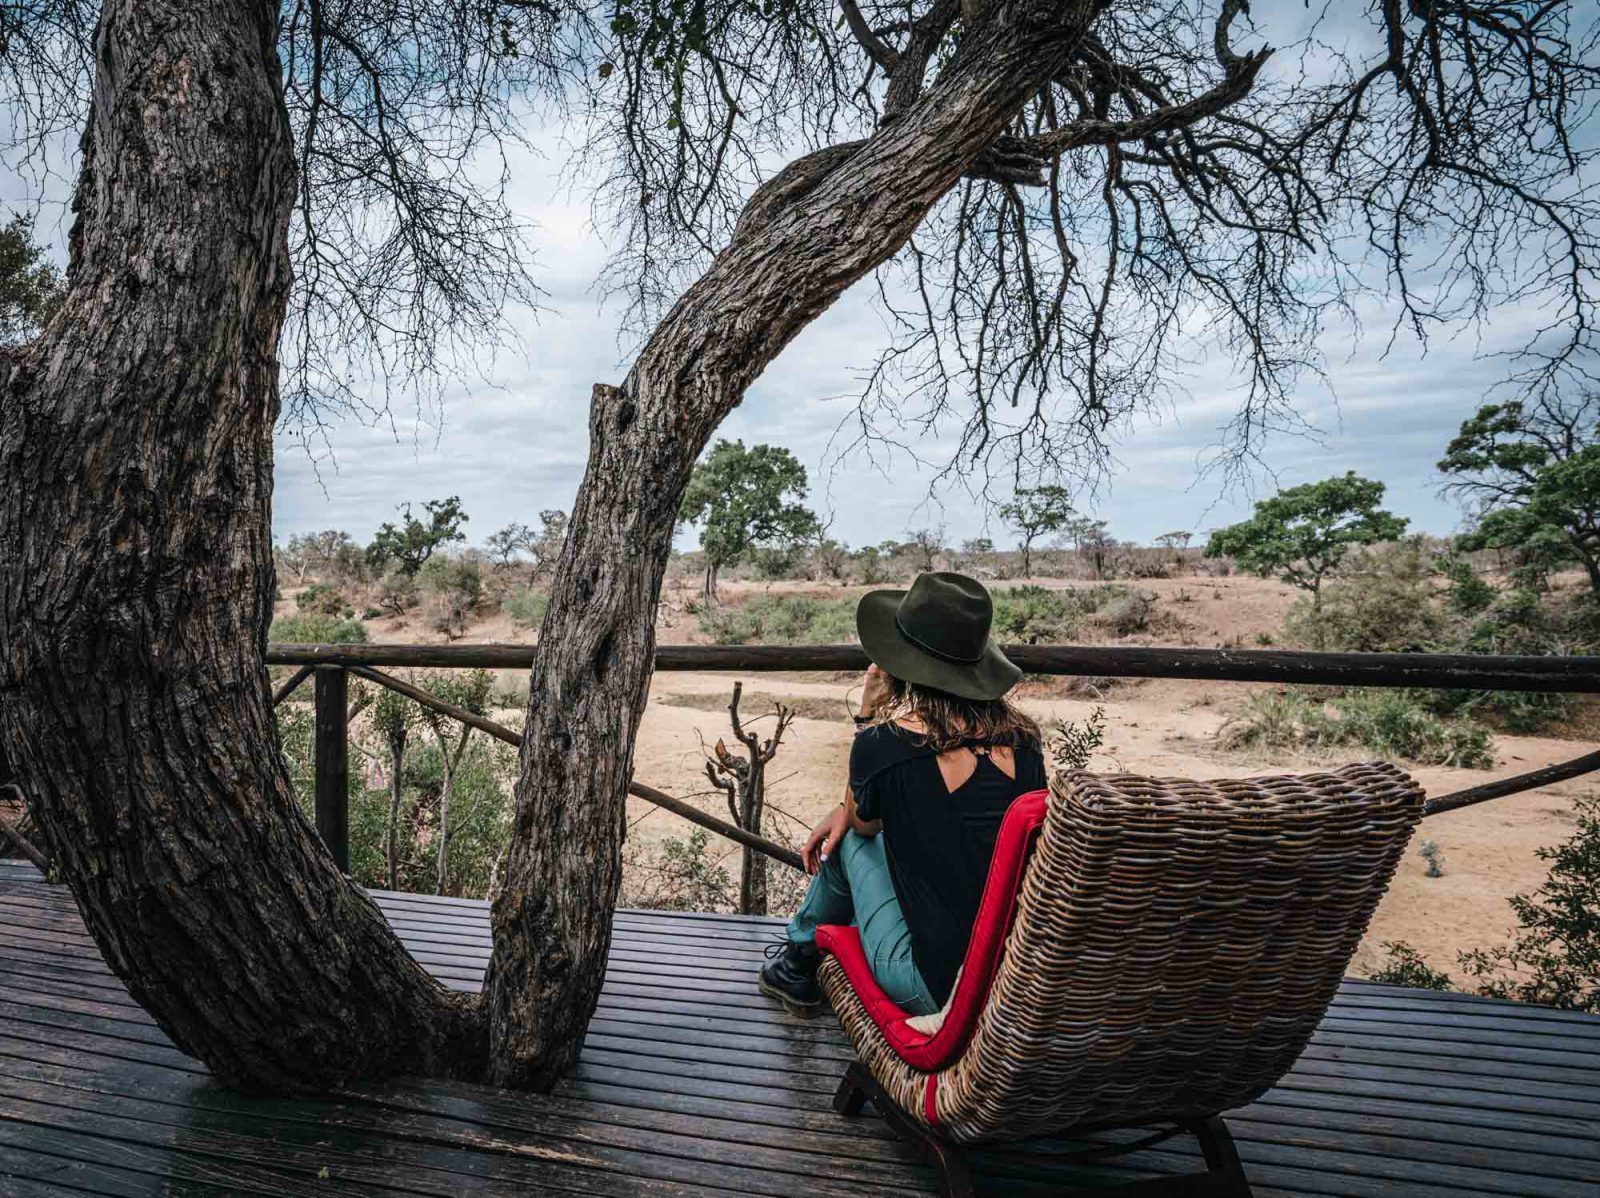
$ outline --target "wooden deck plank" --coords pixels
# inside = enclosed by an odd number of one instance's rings
[[[101,961],[67,891],[46,886],[30,868],[0,863],[0,1195],[200,1193],[337,1194],[545,1193],[603,1198],[818,1194],[833,1198],[907,1198],[930,1193],[931,1174],[876,1119],[841,1119],[828,1102],[851,1049],[832,1018],[800,1021],[756,994],[751,979],[782,921],[619,911],[606,984],[576,1073],[547,1098],[460,1084],[404,1080],[313,1102],[255,1101],[217,1089],[198,1064],[175,1049]],[[1229,1119],[1261,1198],[1600,1198],[1600,1019],[1470,996],[1417,991],[1348,982],[1304,1056],[1276,1090]],[[478,989],[490,949],[487,903],[375,892],[374,899],[421,962],[456,989]],[[1187,1171],[1199,1163],[1192,1147],[1176,1142],[1085,1173],[973,1153],[981,1193],[1029,1198],[1068,1178],[1126,1179]]]

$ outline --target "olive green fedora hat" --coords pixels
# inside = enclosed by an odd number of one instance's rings
[[[1022,674],[989,638],[994,610],[990,594],[978,581],[958,573],[932,572],[919,575],[909,590],[878,590],[862,596],[856,613],[859,642],[876,665],[898,679],[974,700],[994,700],[1008,692]]]

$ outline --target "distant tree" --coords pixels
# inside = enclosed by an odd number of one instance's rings
[[[758,548],[776,548],[798,544],[819,534],[821,526],[813,513],[798,502],[807,494],[806,470],[788,450],[758,443],[747,450],[741,441],[719,440],[703,461],[695,466],[679,512],[681,522],[701,525],[701,546],[705,556],[704,595],[708,601],[715,601],[718,572]]]
[[[1092,576],[1098,580],[1105,577],[1107,559],[1111,551],[1118,544],[1117,539],[1109,535],[1107,522],[1086,517],[1074,517],[1065,522],[1063,530],[1073,541],[1075,552],[1089,563]]]
[[[453,640],[463,635],[482,598],[482,579],[477,561],[441,555],[430,558],[416,573],[415,582],[427,601],[427,613],[435,630]]]
[[[536,554],[539,543],[539,535],[530,525],[513,522],[489,536],[485,543],[485,549],[496,572],[510,571],[516,564],[522,554]]]
[[[396,565],[386,570],[378,580],[375,590],[375,600],[379,609],[396,617],[402,617],[418,603],[418,589],[416,577],[403,571]]]
[[[1179,556],[1188,546],[1194,534],[1189,531],[1172,531],[1160,535],[1155,538],[1155,542],[1159,546],[1173,551],[1174,555]]]
[[[404,575],[413,577],[436,551],[445,544],[464,541],[466,536],[461,527],[469,520],[461,508],[459,498],[453,496],[442,500],[428,500],[423,505],[426,520],[417,519],[409,502],[402,507],[403,519],[398,526],[390,521],[381,526],[367,550],[368,561],[377,570],[393,562]]]
[[[32,338],[58,306],[64,293],[60,272],[45,258],[45,250],[32,241],[32,219],[19,214],[0,227],[0,346],[15,345]]]
[[[840,581],[844,579],[851,555],[847,544],[828,537],[822,537],[817,543],[813,551],[819,569],[823,575],[835,581]]]
[[[994,552],[994,544],[991,538],[985,537],[977,537],[964,540],[961,547],[962,556],[973,557]]]
[[[1353,546],[1395,540],[1403,534],[1408,521],[1379,508],[1386,485],[1348,472],[1342,476],[1290,488],[1256,504],[1252,518],[1212,533],[1204,553],[1208,557],[1230,556],[1244,569],[1263,577],[1277,575],[1284,582],[1311,592],[1313,612],[1320,611],[1322,583],[1329,572],[1338,566]]]
[[[866,546],[854,553],[853,560],[859,582],[865,585],[875,585],[884,581],[889,577],[889,569],[885,554],[881,546]]]
[[[279,553],[280,562],[296,573],[297,582],[303,583],[311,576],[328,578],[358,573],[363,556],[352,536],[341,530],[325,530],[317,532],[292,535]]]
[[[569,524],[568,512],[560,509],[547,509],[540,512],[541,528],[534,546],[535,574],[545,573],[553,570],[565,543]]]
[[[1464,423],[1437,466],[1454,479],[1445,488],[1474,507],[1475,527],[1457,542],[1459,549],[1494,548],[1514,551],[1522,570],[1540,578],[1552,567],[1573,559],[1584,565],[1593,594],[1600,597],[1600,392],[1587,391],[1574,399],[1565,399],[1548,389],[1533,401],[1485,405]]]
[[[941,525],[934,527],[925,527],[908,531],[906,545],[917,553],[918,572],[931,572],[934,568],[936,555],[943,549],[946,532],[945,526]]]
[[[275,566],[281,572],[287,572],[294,575],[296,583],[304,583],[308,574],[310,562],[303,539],[299,537],[291,537],[287,543],[276,547],[274,553]]]
[[[1021,573],[1024,578],[1031,575],[1031,552],[1034,541],[1041,536],[1063,530],[1075,514],[1068,490],[1058,485],[1048,484],[1034,488],[1018,490],[1013,500],[999,508],[999,516],[1009,526],[1017,530],[1021,537],[1019,548],[1022,555]]]

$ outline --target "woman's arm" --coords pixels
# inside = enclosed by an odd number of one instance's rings
[[[878,835],[882,829],[882,820],[863,820],[858,813],[854,794],[847,785],[845,805],[849,827],[862,836],[870,838]]]
[[[881,829],[881,821],[865,821],[860,819],[855,808],[854,797],[847,784],[844,801],[825,816],[812,831],[802,849],[802,860],[807,873],[815,874],[825,860],[835,852],[845,833],[852,829],[867,837],[876,836]]]
[[[813,829],[802,849],[802,861],[807,873],[816,874],[823,863],[837,848],[844,835],[852,829],[864,837],[875,837],[881,830],[881,821],[868,821],[860,818],[853,792],[847,783],[843,802],[828,813]],[[889,686],[888,676],[872,665],[864,678],[861,718],[870,719],[888,694]]]

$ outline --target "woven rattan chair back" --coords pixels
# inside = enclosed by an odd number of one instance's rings
[[[1026,871],[1016,917],[987,1003],[965,1052],[933,1084],[938,1129],[954,1140],[1014,1139],[1088,1126],[1205,1117],[1255,1100],[1292,1065],[1322,1017],[1421,815],[1423,793],[1407,774],[1388,764],[1358,764],[1330,773],[1204,782],[1073,772],[1054,778],[1048,813]],[[850,1029],[873,1074],[914,1113],[927,1095],[928,1077],[909,1069],[863,1028]]]

